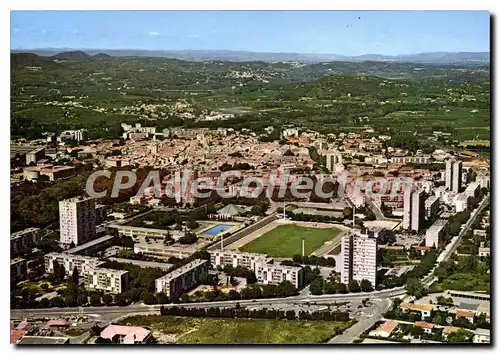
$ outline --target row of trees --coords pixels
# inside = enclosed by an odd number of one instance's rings
[[[359,282],[356,280],[352,280],[346,285],[342,283],[331,280],[324,280],[322,277],[318,276],[310,283],[310,290],[313,295],[332,294],[339,293],[341,294],[350,292],[352,293],[365,292],[369,292],[373,291],[373,286],[369,280],[365,279]]]
[[[245,308],[241,308],[238,303],[235,308],[194,308],[172,307],[166,307],[162,306],[160,310],[161,314],[167,316],[200,317],[231,318],[253,318],[270,319],[305,320],[339,321],[350,321],[349,312],[331,311],[314,312],[300,311],[297,316],[295,311],[291,310],[287,311],[276,309],[262,309],[252,310]]]

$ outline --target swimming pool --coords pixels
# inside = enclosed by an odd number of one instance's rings
[[[233,227],[232,225],[220,224],[219,224],[208,229],[203,232],[204,235],[212,235],[210,236],[216,235],[225,231]]]

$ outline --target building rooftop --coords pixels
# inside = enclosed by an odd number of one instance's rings
[[[23,236],[23,235],[34,232],[40,230],[39,228],[31,227],[12,233],[11,234],[11,239],[12,239]]]
[[[207,262],[207,260],[200,259],[196,259],[191,262],[179,268],[172,271],[157,279],[155,280],[165,280],[167,281],[177,277]]]
[[[391,333],[398,327],[398,323],[393,321],[387,321],[383,323],[374,331],[376,332],[380,332]]]
[[[428,228],[427,232],[438,232],[444,227],[445,227],[448,221],[449,220],[443,219],[438,219]]]
[[[399,306],[403,309],[414,311],[430,311],[434,310],[434,305],[428,304],[416,304],[412,303],[402,302]]]
[[[156,262],[144,261],[127,259],[123,258],[110,257],[108,260],[120,263],[126,263],[135,265],[146,268],[158,268],[166,270],[170,269],[173,265],[169,263]]]
[[[26,261],[24,258],[14,258],[16,259],[11,259],[11,265],[21,262]]]
[[[111,240],[115,236],[109,235],[105,235],[105,236],[95,239],[75,247],[68,250],[63,253],[74,254],[86,249],[98,244]]]
[[[434,326],[434,324],[432,323],[427,322],[423,321],[419,321],[415,322],[415,324],[417,327],[432,329]]]
[[[138,341],[141,342],[149,336],[151,332],[145,328],[132,326],[123,326],[111,324],[103,330],[100,334],[101,338],[111,339],[117,335],[119,336],[123,336],[123,342],[134,342]]]

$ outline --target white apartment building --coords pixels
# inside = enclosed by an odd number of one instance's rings
[[[66,275],[71,275],[75,266],[77,269],[79,274],[83,274],[84,269],[88,267],[96,267],[104,262],[95,257],[90,257],[86,256],[69,254],[63,253],[49,253],[44,255],[45,267],[45,272],[50,274],[54,272],[54,262],[56,262],[64,267]]]
[[[408,163],[423,164],[427,164],[430,160],[431,156],[429,155],[424,155],[420,156],[396,156],[389,158],[392,163],[404,164]]]
[[[425,236],[425,246],[429,247],[433,247],[433,246],[437,247],[439,246],[441,237],[443,236],[445,231],[445,227],[447,223],[447,220],[443,219],[437,219],[427,230]]]
[[[255,272],[257,279],[258,283],[265,284],[273,285],[277,285],[285,281],[290,281],[296,288],[300,288],[303,283],[303,273],[302,267],[288,266],[277,264],[257,263]]]
[[[333,171],[335,166],[335,165],[340,164],[343,162],[342,155],[340,152],[335,152],[331,153],[327,153],[326,156],[326,167],[329,171]]]
[[[101,290],[117,294],[127,290],[129,279],[129,271],[98,267],[104,262],[95,257],[90,257],[64,253],[50,253],[45,255],[45,273],[54,273],[54,262],[56,262],[64,267],[67,276],[71,275],[76,266],[78,273],[82,278],[87,289]]]
[[[466,210],[468,205],[468,201],[469,197],[464,193],[461,193],[457,195],[455,201],[455,208],[457,213],[462,211]]]
[[[80,198],[75,198],[64,200],[59,202],[60,230],[60,243],[68,245],[74,242],[74,245],[78,245],[94,239],[96,236],[96,201],[92,198]]]
[[[191,289],[199,283],[200,275],[208,273],[209,264],[207,260],[197,259],[173,271],[166,274],[155,281],[156,292],[158,293],[162,292],[167,294],[171,298],[180,296],[182,293]]]
[[[462,161],[454,159],[450,159],[446,161],[445,184],[447,189],[456,193],[460,192],[462,181]]]
[[[353,279],[359,281],[365,279],[369,280],[374,288],[376,285],[377,261],[377,238],[375,234],[371,232],[364,233],[360,232],[351,232],[342,237],[341,244],[341,253],[339,258],[341,265],[341,282],[346,284]]]
[[[129,275],[128,271],[124,270],[111,269],[107,268],[91,267],[84,267],[83,273],[82,273],[84,281],[85,287],[89,289],[100,290],[116,294],[119,294],[126,290],[129,280]]]
[[[403,214],[403,228],[406,229],[416,231],[420,231],[424,218],[425,212],[424,191],[420,189],[415,190],[411,185],[407,185],[405,189],[404,195]]]
[[[29,228],[16,232],[12,233],[10,239],[10,247],[11,253],[17,253],[34,247],[41,241],[41,236],[40,229],[32,227],[33,228]]]
[[[238,266],[242,266],[256,272],[256,263],[264,264],[269,263],[272,259],[264,254],[253,253],[241,252],[230,250],[217,250],[211,252],[211,264],[214,266],[223,266],[230,265],[234,267]]]
[[[478,195],[480,188],[480,183],[478,182],[472,182],[474,183],[470,183],[465,190],[464,193],[467,197],[475,197]]]
[[[425,201],[424,207],[425,209],[425,218],[428,219],[432,219],[437,213],[439,209],[439,198],[436,196],[429,196]]]

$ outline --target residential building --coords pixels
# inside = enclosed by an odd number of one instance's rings
[[[431,156],[429,155],[423,155],[419,156],[394,156],[390,158],[390,162],[392,163],[403,164],[411,163],[418,164],[425,164],[429,163]]]
[[[461,189],[462,179],[462,161],[454,159],[450,159],[446,161],[445,185],[447,189],[452,191],[456,193],[460,193]]]
[[[423,329],[424,333],[428,334],[432,334],[432,329],[434,328],[434,324],[432,323],[427,322],[423,321],[417,321],[416,323],[415,321],[415,326]]]
[[[30,165],[30,163],[36,164],[39,160],[45,157],[45,146],[41,147],[39,147],[27,153],[26,154],[26,165]]]
[[[376,287],[377,260],[376,254],[377,250],[377,238],[374,234],[369,232],[365,233],[359,232],[351,232],[341,238],[341,252],[340,256],[341,268],[341,282],[346,284],[352,280],[356,280],[360,281],[366,279],[370,281],[373,287]]]
[[[135,238],[140,237],[165,237],[169,235],[169,231],[165,229],[156,229],[152,228],[138,227],[122,225],[111,225],[108,227],[117,229],[119,236],[127,236]]]
[[[54,181],[60,179],[67,178],[71,177],[75,175],[75,168],[71,166],[62,166],[45,165],[39,166],[27,167],[23,169],[23,179],[27,181],[37,181],[45,179],[50,181]]]
[[[414,189],[412,185],[407,185],[405,189],[404,195],[403,214],[403,228],[406,229],[416,231],[420,231],[424,220],[425,210],[425,205],[424,198],[425,192],[420,189]]]
[[[64,267],[66,275],[71,275],[75,266],[79,274],[82,274],[86,267],[96,267],[104,262],[95,257],[90,257],[78,255],[69,254],[65,253],[49,253],[44,255],[45,267],[45,273],[54,273],[54,262],[56,262]]]
[[[490,247],[480,247],[478,250],[478,255],[481,257],[485,257],[490,256]]]
[[[472,182],[474,183],[470,183],[465,190],[464,193],[467,197],[469,197],[473,198],[479,196],[480,184],[479,182]]]
[[[258,283],[264,284],[277,285],[285,281],[290,281],[296,288],[300,288],[303,283],[303,272],[302,267],[291,266],[287,266],[279,264],[260,263],[256,263],[256,268],[255,272],[257,279]]]
[[[395,331],[396,331],[399,325],[397,322],[391,321],[385,321],[376,329],[369,332],[369,336],[374,336],[387,338],[388,337]]]
[[[439,210],[439,198],[436,196],[429,196],[425,201],[424,207],[425,211],[424,215],[426,219],[433,219],[437,214]]]
[[[455,198],[455,208],[457,213],[463,211],[467,209],[469,197],[464,193],[459,193]]]
[[[111,324],[104,329],[100,334],[100,337],[109,340],[113,343],[122,344],[144,344],[150,342],[152,338],[151,332],[145,328],[132,326],[124,326]]]
[[[155,281],[156,289],[156,293],[162,292],[167,294],[171,298],[180,296],[182,293],[187,291],[198,285],[201,274],[207,274],[209,265],[207,260],[197,259],[173,271],[166,274]]]
[[[342,158],[342,154],[339,152],[336,152],[332,153],[327,153],[326,156],[326,167],[329,171],[333,171],[336,164],[342,164],[343,160]]]
[[[437,248],[440,244],[443,236],[445,232],[445,227],[447,223],[447,220],[443,219],[437,219],[427,230],[425,236],[425,246],[430,247],[435,247]]]
[[[211,252],[211,263],[214,267],[219,265],[223,266],[230,265],[234,267],[238,266],[242,266],[250,269],[255,272],[257,263],[264,264],[264,265],[268,263],[273,259],[264,254],[242,252],[230,250],[217,250]]]
[[[64,200],[59,202],[60,228],[60,240],[61,244],[68,245],[72,244],[77,245],[90,241],[96,237],[96,201],[92,198],[80,198],[75,198]]]
[[[10,246],[11,254],[16,254],[20,252],[25,251],[36,246],[40,242],[41,238],[41,233],[39,228],[28,228],[26,229],[12,233],[10,239]]]
[[[435,307],[434,305],[428,304],[419,304],[403,302],[400,304],[400,308],[405,312],[409,311],[420,312],[422,321],[423,320],[424,322],[426,318],[431,316],[431,312],[434,311]]]
[[[27,263],[26,259],[19,258],[11,260],[10,266],[11,276],[10,275],[11,281],[17,282],[16,283],[25,279],[26,279],[27,271]]]
[[[85,287],[89,289],[100,290],[116,294],[120,294],[127,289],[129,281],[129,275],[128,271],[124,270],[110,269],[106,268],[92,267],[85,267],[83,271],[83,276]]]
[[[490,330],[488,329],[477,328],[474,332],[475,332],[475,334],[473,338],[473,343],[490,343]]]
[[[470,322],[470,323],[474,323],[474,319],[475,313],[474,311],[461,309],[457,309],[455,314],[457,318],[460,317],[464,318]]]

